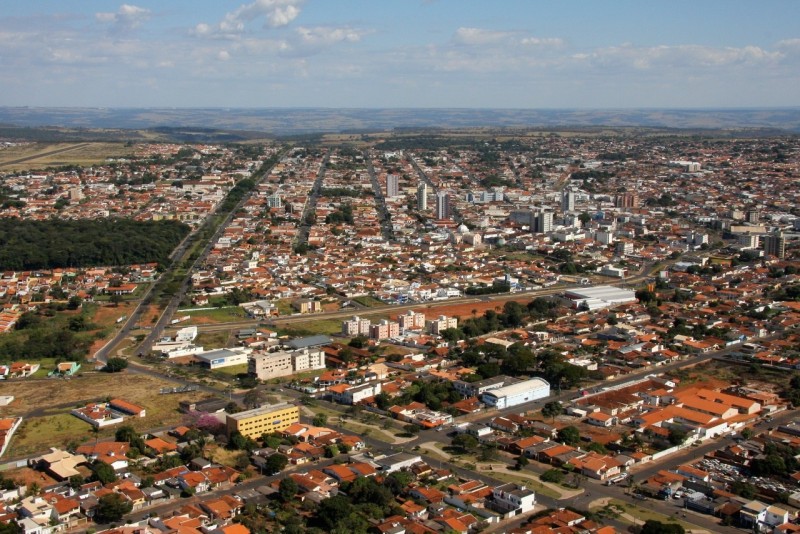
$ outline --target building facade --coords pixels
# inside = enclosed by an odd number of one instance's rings
[[[306,371],[325,369],[325,353],[318,349],[302,349],[290,352],[284,351],[269,353],[252,354],[248,359],[248,374],[262,380],[267,380]]]
[[[229,437],[235,432],[239,432],[242,436],[255,439],[262,435],[284,430],[293,424],[299,422],[299,407],[288,403],[269,405],[233,414],[226,415],[226,430]]]

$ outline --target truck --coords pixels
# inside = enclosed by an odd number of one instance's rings
[[[117,325],[123,322],[127,319],[127,315],[124,315],[120,317],[116,320]]]
[[[175,319],[171,320],[171,324],[176,324],[189,320],[191,317],[188,315]]]

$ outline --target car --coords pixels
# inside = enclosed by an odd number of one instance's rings
[[[638,493],[634,493],[633,496],[633,498],[640,500],[647,500],[647,496],[643,495],[645,494]]]

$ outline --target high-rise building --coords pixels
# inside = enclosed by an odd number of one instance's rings
[[[389,174],[387,177],[386,197],[395,197],[399,195],[399,177],[393,174]]]
[[[773,256],[781,259],[785,257],[785,238],[782,233],[777,235],[769,235],[764,238],[764,248],[765,254]]]
[[[635,208],[639,207],[639,199],[638,195],[634,192],[627,192],[620,194],[615,195],[615,207],[620,208]]]
[[[443,191],[439,191],[436,196],[436,215],[437,219],[441,220],[450,219],[451,215],[450,200],[449,194]]]
[[[532,227],[531,229],[533,233],[547,233],[552,231],[553,225],[553,212],[545,211],[540,211],[532,219]]]
[[[417,189],[417,207],[419,211],[427,211],[427,183],[421,182]]]
[[[561,201],[561,208],[562,212],[569,212],[575,210],[575,193],[572,191],[563,191]]]
[[[752,224],[758,224],[760,219],[761,215],[760,211],[756,209],[747,210],[745,217],[746,222]]]
[[[267,196],[267,206],[270,208],[280,208],[282,205],[282,201],[281,196],[277,193]]]

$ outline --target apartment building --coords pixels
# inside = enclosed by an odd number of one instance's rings
[[[370,338],[376,340],[387,339],[399,336],[400,332],[400,326],[398,322],[389,321],[384,319],[380,323],[370,326]]]
[[[398,316],[398,322],[401,328],[407,330],[422,330],[425,326],[425,314],[410,310],[406,313]]]
[[[342,322],[342,334],[346,336],[356,336],[361,335],[368,336],[370,332],[371,320],[362,318],[355,316],[353,318]]]
[[[427,321],[426,328],[432,335],[440,335],[442,331],[451,328],[457,328],[458,324],[458,320],[455,318],[451,318],[443,315],[435,319]]]
[[[291,375],[300,372],[323,369],[325,368],[325,353],[318,349],[302,349],[300,350],[253,354],[248,359],[248,372],[251,376],[255,376],[262,381]]]
[[[234,414],[226,414],[226,430],[229,437],[237,431],[245,437],[257,438],[262,435],[284,430],[293,424],[299,422],[299,408],[293,404],[283,403],[272,405],[268,405]]]

